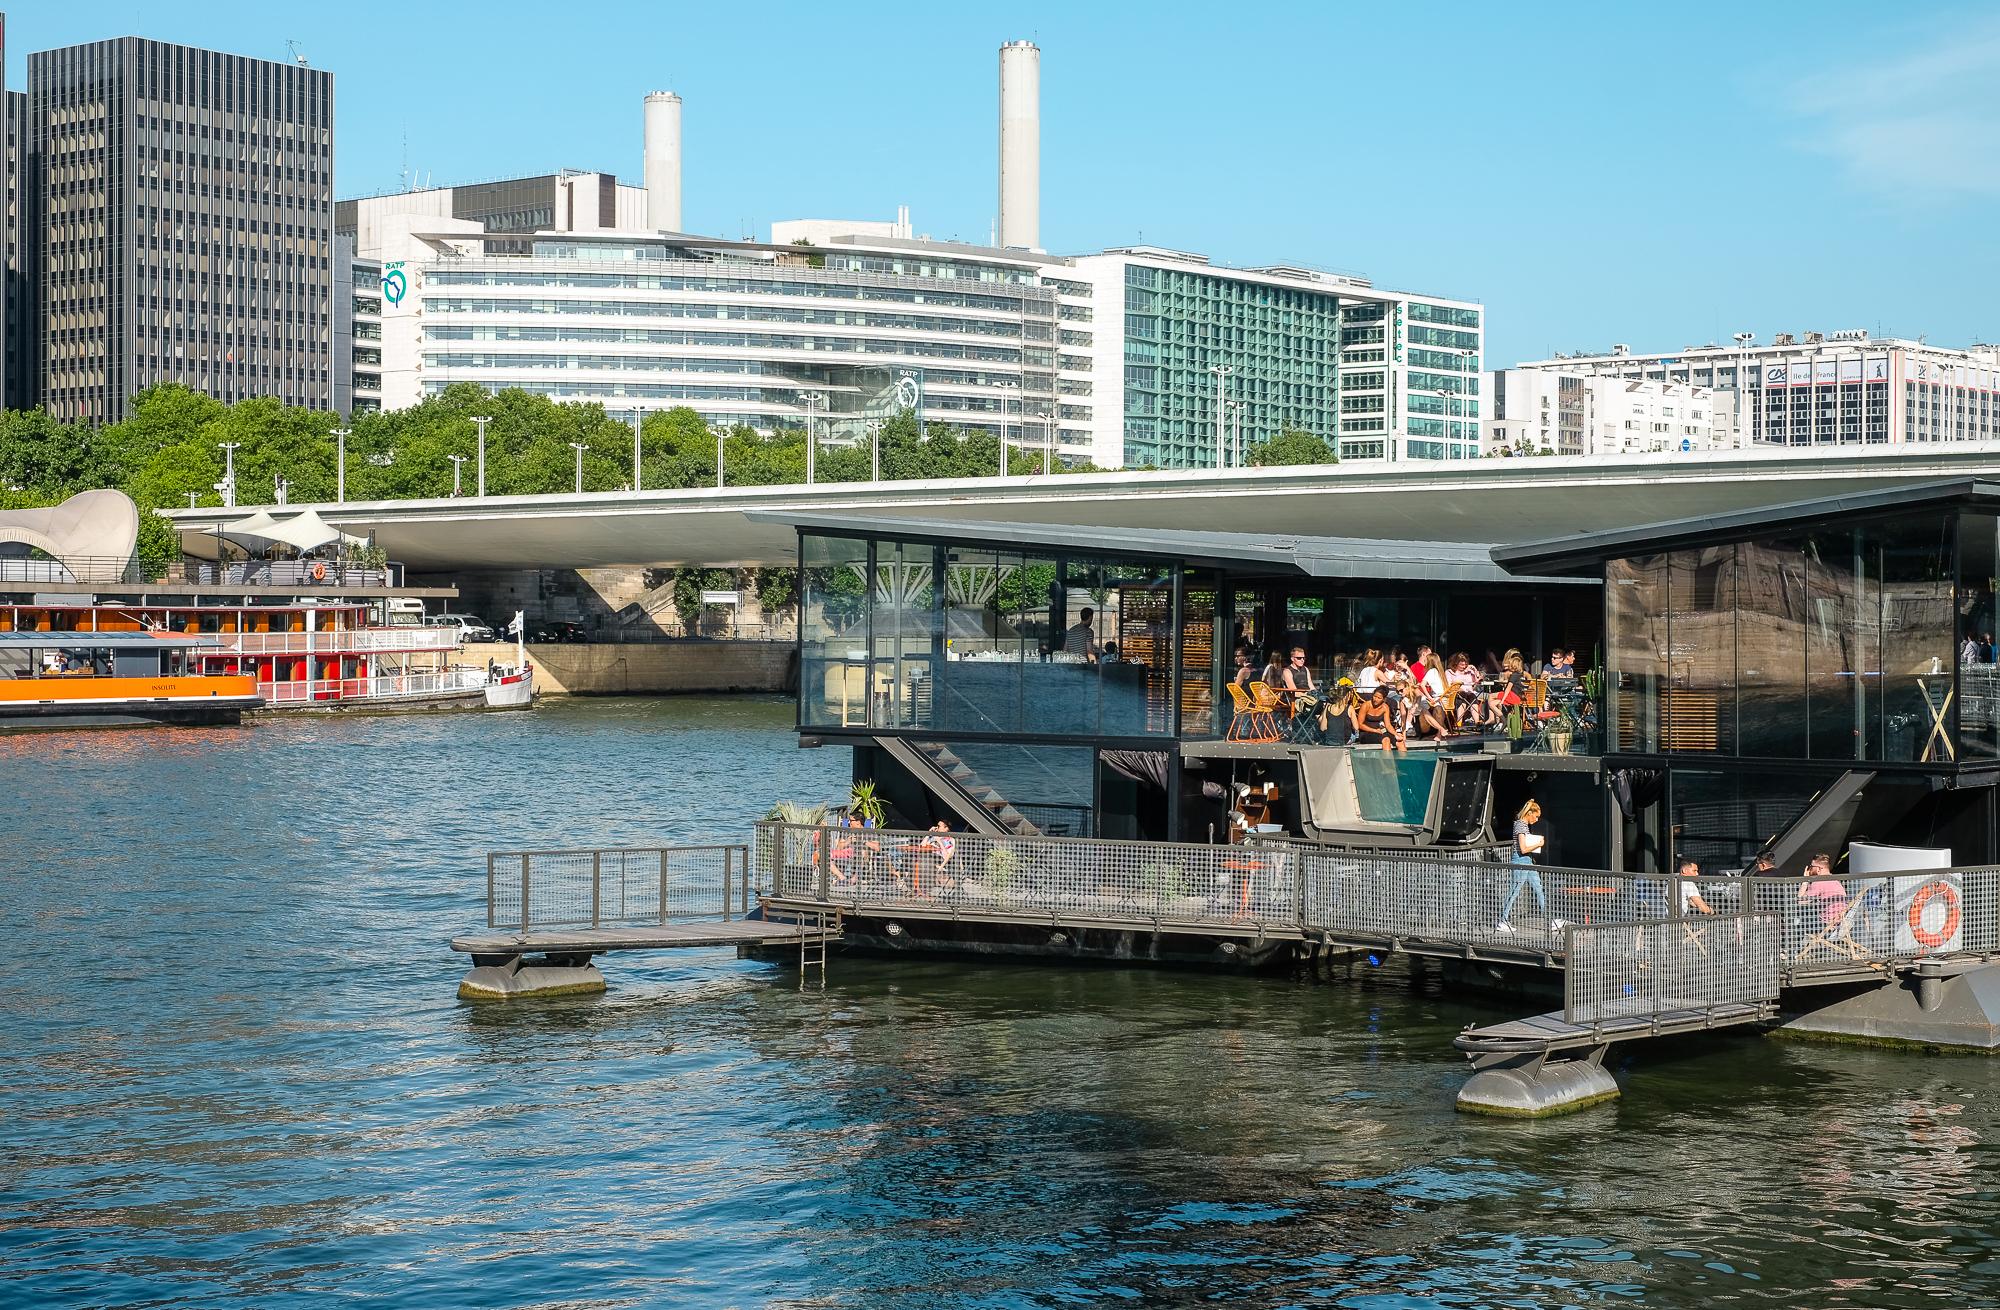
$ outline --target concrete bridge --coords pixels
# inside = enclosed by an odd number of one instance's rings
[[[1341,536],[1498,544],[1727,511],[1992,471],[2000,442],[1946,446],[1782,448],[1608,457],[1538,457],[1449,462],[1355,462],[1332,466],[1047,476],[350,503],[315,508],[350,533],[373,533],[390,556],[425,574],[484,569],[552,569],[789,563],[795,550],[792,529],[755,511],[1256,533],[1269,536]],[[214,543],[198,530],[235,521],[265,506],[166,510],[192,547]]]

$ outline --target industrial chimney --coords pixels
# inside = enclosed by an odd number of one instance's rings
[[[1004,43],[999,52],[1000,98],[999,168],[999,244],[1003,247],[1039,248],[1039,48],[1030,41]]]
[[[681,195],[681,156],[682,100],[671,91],[654,91],[645,96],[644,113],[643,177],[646,194],[647,226],[652,230],[677,232],[682,230]]]

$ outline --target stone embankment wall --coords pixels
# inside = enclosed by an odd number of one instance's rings
[[[537,692],[549,694],[597,695],[724,692],[791,692],[797,687],[796,645],[781,641],[687,640],[666,642],[583,644],[530,644],[527,649],[536,670]],[[512,643],[468,644],[454,662],[483,665],[490,659],[511,664],[516,649]]]
[[[411,584],[457,586],[460,598],[443,607],[453,612],[477,615],[497,625],[510,619],[515,610],[524,612],[531,630],[550,622],[572,622],[584,626],[594,641],[617,642],[623,635],[635,640],[682,635],[682,622],[672,603],[671,570],[635,568],[470,570],[448,575],[410,575]],[[753,589],[744,591],[740,604],[728,610],[711,610],[704,614],[702,634],[712,637],[793,638],[796,633],[794,613],[764,614]]]

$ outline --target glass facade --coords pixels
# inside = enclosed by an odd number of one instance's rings
[[[1979,638],[1992,627],[1996,529],[1991,515],[1935,509],[1898,518],[1832,524],[1744,540],[1609,560],[1605,567],[1607,699],[1615,749],[1635,753],[1699,753],[1785,760],[1944,763],[1996,751],[1991,697],[1992,646]],[[1968,549],[1957,550],[1961,521]]]
[[[1186,614],[1176,630],[1176,571],[1161,563],[1079,554],[1046,554],[878,538],[867,540],[808,533],[802,542],[801,727],[931,731],[952,737],[1139,738],[1208,731],[1207,702],[1187,725],[1178,721],[1174,689],[1183,649],[1202,616]],[[1212,657],[1205,643],[1195,657],[1203,687],[1209,684]],[[1213,631],[1212,594],[1204,618]]]

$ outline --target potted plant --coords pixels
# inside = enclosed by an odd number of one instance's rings
[[[1570,755],[1573,746],[1575,735],[1578,729],[1578,722],[1572,703],[1566,698],[1557,702],[1554,707],[1557,717],[1546,725],[1544,733],[1550,752],[1556,755]]]
[[[884,808],[877,791],[877,784],[872,780],[858,780],[850,787],[849,812],[867,825],[880,827],[884,820]]]

